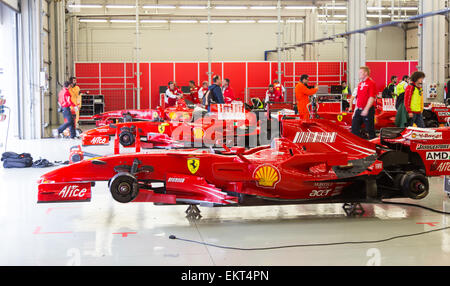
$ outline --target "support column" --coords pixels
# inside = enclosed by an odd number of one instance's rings
[[[445,77],[446,65],[449,61],[447,51],[448,42],[445,41],[447,29],[446,20],[445,16],[432,16],[434,17],[423,18],[419,24],[419,65],[418,69],[423,71],[426,75],[424,87],[425,102],[443,102],[443,90],[445,83]],[[448,1],[444,0],[436,0],[432,1],[426,0],[420,0],[419,5],[419,10],[420,14],[426,13],[447,8]],[[435,84],[437,88],[437,96],[433,96],[433,92],[430,92],[432,85],[434,88]]]
[[[140,68],[140,30],[139,9],[139,0],[136,0],[136,4],[135,2],[136,8],[135,14],[136,22],[136,71],[137,87],[136,85],[137,91],[136,95],[137,99],[137,109],[140,109],[140,98],[141,90],[140,79],[141,75]]]
[[[348,36],[348,56],[347,79],[349,85],[353,88],[357,86],[359,82],[359,67],[366,65],[366,35],[363,33],[356,33]],[[354,0],[349,0],[347,9],[348,13],[347,18],[347,30],[349,31],[361,29],[366,27],[366,18],[367,5],[366,1]]]
[[[304,24],[305,22],[304,29],[304,37],[305,43],[319,38],[317,10],[313,9],[314,10],[307,11],[305,17]],[[317,60],[318,54],[317,48],[317,44],[313,44],[309,45],[305,45],[304,48],[304,55],[303,53],[304,60],[309,60],[313,61]]]

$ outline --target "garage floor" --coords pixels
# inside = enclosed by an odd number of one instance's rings
[[[37,194],[37,180],[41,174],[53,169],[6,169],[0,168],[0,265],[208,265],[442,265],[450,265],[450,230],[445,230],[412,237],[401,238],[379,243],[287,248],[257,251],[239,250],[229,250],[181,241],[167,238],[172,234],[178,237],[225,246],[248,248],[351,241],[375,240],[438,229],[450,225],[450,218],[418,208],[387,205],[364,205],[366,212],[362,218],[347,218],[340,204],[211,209],[201,208],[203,218],[195,223],[185,218],[185,206],[156,206],[147,203],[121,204],[114,201],[106,190],[106,183],[99,183],[94,187],[92,202],[85,203],[36,204]],[[51,161],[68,160],[68,147],[79,144],[79,140],[61,139],[47,139],[41,140],[8,142],[8,151],[31,153],[35,160],[41,156]],[[450,201],[443,191],[443,178],[432,178],[431,183],[431,194],[424,200],[417,202],[407,201],[450,212]],[[94,146],[86,150],[93,153],[108,154],[112,148]]]

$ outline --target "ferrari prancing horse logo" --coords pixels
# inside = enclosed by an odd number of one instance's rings
[[[190,158],[187,160],[187,164],[189,171],[193,174],[194,174],[198,171],[200,163],[200,160],[196,158]]]

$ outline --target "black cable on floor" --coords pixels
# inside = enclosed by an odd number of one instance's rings
[[[225,246],[209,243],[193,240],[183,238],[179,238],[174,235],[170,235],[168,239],[178,240],[218,248],[231,250],[250,251],[256,251],[269,250],[290,248],[309,247],[328,246],[345,245],[368,244],[382,243],[393,240],[402,238],[418,236],[450,229],[450,225],[442,228],[426,231],[410,234],[400,235],[378,240],[359,241],[337,242],[324,243],[306,244],[289,245],[281,246],[263,247],[255,248],[243,248],[237,247]],[[397,205],[422,208],[426,210],[441,214],[449,215],[450,213],[415,204],[407,203],[393,202],[389,202],[383,201],[382,204]]]

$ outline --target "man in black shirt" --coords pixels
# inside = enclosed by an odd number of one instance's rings
[[[225,102],[223,96],[221,86],[221,82],[222,84],[221,78],[218,74],[213,77],[213,83],[212,85],[208,87],[208,91],[205,97],[204,98],[204,103],[207,107],[209,112],[210,110],[210,105],[213,104],[224,104]]]

